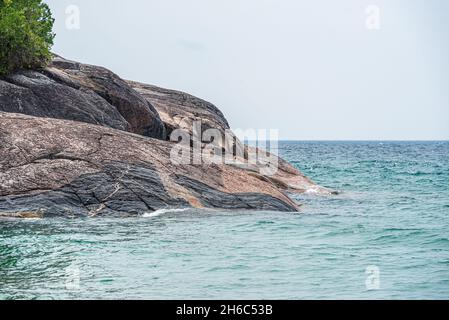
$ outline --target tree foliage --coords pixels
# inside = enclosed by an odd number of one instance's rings
[[[22,69],[39,68],[44,66],[50,61],[51,57],[50,49],[53,44],[54,34],[52,31],[54,20],[51,15],[51,12],[48,6],[40,0],[0,0],[0,75],[5,75],[18,69]]]

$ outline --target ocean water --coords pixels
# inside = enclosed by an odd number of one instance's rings
[[[449,299],[449,142],[281,142],[279,148],[280,154],[320,184],[341,191],[340,195],[324,196],[306,194],[296,198],[303,203],[300,213],[256,212],[214,212],[190,210],[166,211],[139,218],[121,219],[96,218],[86,219],[0,220],[0,299],[295,299]]]

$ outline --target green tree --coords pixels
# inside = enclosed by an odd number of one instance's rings
[[[28,69],[44,67],[51,59],[51,48],[55,34],[52,31],[54,20],[51,15],[51,12],[48,6],[40,0],[0,0],[0,75],[5,75],[19,69]]]

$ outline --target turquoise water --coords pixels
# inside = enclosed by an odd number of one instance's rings
[[[415,299],[449,299],[449,142],[281,142],[279,153],[320,184],[339,190],[341,195],[321,197],[306,194],[297,198],[304,204],[299,214],[268,212],[217,212],[189,211],[168,213],[153,217],[129,219],[29,220],[0,220],[0,299],[26,298],[47,299],[73,298],[78,299],[96,298],[101,299],[121,298],[128,299],[260,299],[368,299],[372,298]],[[378,286],[366,287],[368,266],[378,267]]]

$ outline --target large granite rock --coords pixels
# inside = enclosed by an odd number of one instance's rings
[[[230,128],[221,111],[212,104],[185,93],[120,79],[117,75],[105,69],[56,57],[48,68],[38,71],[21,71],[0,79],[0,216],[32,217],[41,216],[62,216],[139,215],[160,209],[189,207],[227,209],[251,209],[285,211],[297,211],[298,205],[288,197],[288,193],[302,193],[308,191],[328,194],[332,191],[318,186],[285,161],[276,157],[277,171],[273,174],[264,174],[262,169],[268,164],[263,161],[248,164],[248,154],[261,151],[235,141],[235,164],[174,164],[169,155],[175,143],[169,141],[169,134],[176,129],[183,129],[192,135],[192,123],[201,121],[201,131],[211,128],[224,132]],[[219,141],[219,148],[227,147]]]
[[[226,165],[175,165],[170,160],[170,151],[173,146],[172,142],[158,140],[104,127],[84,123],[0,112],[0,212],[15,214],[22,212],[36,212],[46,216],[60,216],[137,215],[163,208],[178,208],[183,207],[234,209],[260,209],[282,211],[296,211],[299,207],[273,184],[262,180],[250,174],[245,170]]]

